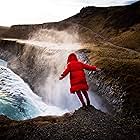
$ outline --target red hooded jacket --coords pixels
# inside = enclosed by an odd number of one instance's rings
[[[83,63],[79,61],[78,60],[75,54],[73,53],[71,53],[68,58],[67,62],[67,66],[62,75],[60,75],[64,78],[70,71],[70,83],[71,85],[70,92],[73,93],[80,90],[88,90],[89,87],[88,86],[85,75],[84,69],[89,70],[95,71],[96,70],[96,66],[91,66]]]

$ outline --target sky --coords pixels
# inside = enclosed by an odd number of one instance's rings
[[[49,22],[54,22],[62,20],[74,15],[79,12],[81,8],[88,6],[99,6],[103,7],[110,6],[125,5],[139,0],[0,0],[0,11],[1,15],[0,20],[0,26],[9,26],[17,24],[37,24]]]

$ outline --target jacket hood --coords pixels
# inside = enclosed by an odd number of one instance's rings
[[[77,57],[75,53],[71,53],[68,57],[67,62],[67,64],[72,61],[78,61]]]

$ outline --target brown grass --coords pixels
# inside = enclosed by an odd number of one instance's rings
[[[96,46],[91,44],[86,44],[82,46],[86,48],[89,50],[87,54],[90,60],[93,65],[96,65],[102,69],[104,69],[110,76],[111,77],[121,77],[122,81],[119,82],[121,82],[125,79],[129,77],[129,82],[123,82],[128,86],[134,82],[139,81],[140,73],[139,74],[140,66],[140,53],[136,52],[132,50],[127,49],[119,47],[115,47],[110,45],[98,46],[100,45]],[[130,79],[131,77],[131,81]]]

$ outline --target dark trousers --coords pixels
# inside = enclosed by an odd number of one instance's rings
[[[84,95],[86,99],[87,105],[90,105],[90,101],[87,91],[83,90],[85,91],[76,91],[76,93],[83,106],[86,106],[86,102],[85,104],[82,94]]]

